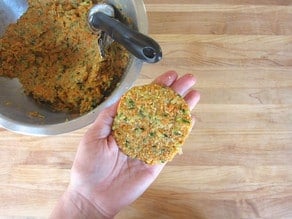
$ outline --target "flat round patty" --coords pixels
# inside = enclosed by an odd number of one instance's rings
[[[127,155],[132,158],[136,158],[141,160],[148,164],[157,164],[172,160],[175,155],[182,152],[181,146],[182,146],[191,129],[191,114],[188,105],[183,98],[170,88],[155,84],[134,87],[124,94],[120,101],[115,119],[113,125],[113,134],[116,141],[121,150]]]

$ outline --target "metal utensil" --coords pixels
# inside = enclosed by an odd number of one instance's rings
[[[103,58],[106,55],[105,50],[114,40],[121,44],[130,52],[136,57],[145,62],[151,63],[155,63],[161,60],[162,56],[162,52],[160,47],[158,43],[151,38],[141,33],[130,28],[115,18],[115,9],[113,6],[103,3],[105,4],[97,4],[93,6],[90,10],[88,14],[88,21],[89,25],[93,31],[99,35],[98,44],[99,42],[100,53]]]

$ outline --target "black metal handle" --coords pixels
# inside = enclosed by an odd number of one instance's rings
[[[130,29],[129,27],[115,19],[110,17],[105,14],[101,12],[98,12],[92,15],[91,25],[95,28],[101,30],[105,32],[113,39],[124,46],[128,51],[138,58],[146,62],[151,63],[156,63],[162,59],[162,51],[158,43],[151,38],[137,31]]]

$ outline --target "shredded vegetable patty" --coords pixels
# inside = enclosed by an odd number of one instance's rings
[[[188,106],[184,99],[170,88],[161,86],[156,84],[152,84],[148,85],[140,86],[131,89],[121,98],[113,125],[113,135],[118,145],[123,152],[130,157],[139,159],[148,164],[156,164],[171,161],[176,154],[182,152],[181,146],[182,146],[191,129],[191,114]]]
[[[26,94],[31,96],[39,102],[48,104],[53,110],[60,111],[81,113],[82,114],[89,111],[94,108],[108,96],[116,86],[120,80],[126,67],[129,58],[128,54],[123,47],[114,43],[109,48],[105,59],[100,58],[97,40],[97,36],[91,32],[87,24],[87,14],[92,5],[92,1],[87,0],[56,0],[52,1],[28,0],[29,7],[26,13],[20,18],[16,24],[11,24],[7,29],[4,35],[0,40],[0,76],[4,76],[12,78],[18,78],[22,84]]]

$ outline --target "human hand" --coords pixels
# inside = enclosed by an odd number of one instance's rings
[[[101,214],[106,218],[110,218],[117,214],[122,208],[130,204],[138,198],[150,185],[158,176],[165,164],[155,165],[148,165],[138,160],[130,158],[120,151],[111,133],[111,129],[114,118],[116,114],[118,104],[115,104],[101,112],[95,122],[89,129],[81,141],[72,167],[70,184],[67,192],[74,194],[73,197],[79,197],[92,206]],[[192,110],[198,102],[200,98],[199,93],[191,88],[195,83],[195,79],[190,73],[179,78],[176,72],[170,71],[156,78],[153,83],[168,86],[184,97],[190,108]]]

